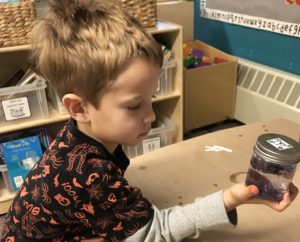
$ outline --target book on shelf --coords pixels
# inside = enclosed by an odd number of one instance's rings
[[[42,154],[48,147],[51,141],[51,138],[46,127],[39,127],[35,128],[26,129],[21,131],[13,132],[0,136],[0,157],[4,163],[5,168],[8,169],[8,173],[9,179],[13,185],[13,190],[16,190],[18,186],[16,185],[20,185],[29,172],[28,168],[35,164],[36,161],[40,158]],[[4,148],[10,144],[14,144],[14,141],[19,147],[15,146],[16,149],[11,149],[4,150]],[[27,139],[30,145],[26,147],[21,147],[22,142],[24,143]],[[19,160],[18,166],[12,162],[12,157]],[[19,178],[14,178],[18,174]],[[26,160],[23,163],[24,156]],[[7,154],[6,150],[10,150]],[[11,145],[10,148],[14,148]]]
[[[26,71],[25,72],[24,68],[19,68],[13,72],[7,79],[0,80],[0,87],[2,88],[6,87],[15,86],[24,75],[25,75]]]
[[[9,178],[7,167],[4,161],[2,150],[2,146],[0,143],[0,171],[2,174],[2,178],[3,176],[4,183],[9,193],[10,191],[10,193],[14,192],[14,190],[10,177]]]
[[[2,143],[1,146],[2,154],[3,158],[8,170],[8,173],[12,182],[14,190],[17,191],[23,183],[28,173],[39,159],[42,155],[42,151],[40,139],[38,135],[34,135],[36,136],[32,136]]]
[[[10,87],[26,85],[27,84],[31,84],[41,80],[40,75],[36,73],[33,69],[29,68],[25,65],[18,68],[6,79],[0,81],[0,88]]]
[[[0,144],[6,142],[28,137],[37,135],[39,138],[41,146],[42,152],[44,152],[48,147],[52,140],[48,132],[48,130],[46,127],[40,126],[42,127],[38,127],[26,129],[18,131],[14,131],[6,134],[4,136],[0,136]]]

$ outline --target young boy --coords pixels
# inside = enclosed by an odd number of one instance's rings
[[[155,118],[152,106],[151,99],[157,88],[159,75],[163,60],[163,55],[160,47],[135,18],[130,16],[110,1],[90,0],[52,0],[48,15],[35,26],[32,35],[32,57],[39,71],[54,85],[71,117],[38,163],[33,167],[23,185],[17,193],[7,215],[2,233],[2,241],[125,241],[129,242],[144,241],[179,241],[187,237],[198,237],[201,231],[237,223],[236,206],[247,203],[262,203],[278,211],[284,210],[297,195],[297,188],[292,185],[290,190],[279,203],[250,199],[258,193],[257,187],[239,184],[231,188],[200,199],[191,204],[159,210],[146,199],[138,188],[130,186],[123,175],[130,162],[121,149],[121,144],[136,145],[147,135]]]

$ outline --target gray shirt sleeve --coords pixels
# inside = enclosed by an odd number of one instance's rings
[[[220,191],[205,197],[196,199],[193,203],[182,206],[177,206],[166,209],[160,210],[154,206],[154,216],[144,227],[122,242],[159,242],[163,241],[168,242],[173,242],[180,241],[185,238],[195,238],[200,237],[201,231],[205,230],[220,229],[220,228],[233,227],[237,222],[237,215],[235,209],[228,213],[226,212],[223,201],[223,191]]]

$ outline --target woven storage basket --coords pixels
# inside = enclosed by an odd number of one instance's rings
[[[35,9],[33,0],[23,0],[22,2],[18,3],[4,4],[0,4],[0,47],[15,46],[19,45],[28,44],[29,40],[29,35],[32,29],[32,26],[35,19]]]
[[[157,15],[156,0],[120,0],[122,4],[123,7],[129,11],[129,13],[136,17],[145,27],[153,27],[156,25],[157,21]]]

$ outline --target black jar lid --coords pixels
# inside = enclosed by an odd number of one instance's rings
[[[273,162],[279,164],[285,165],[289,165],[300,161],[300,144],[296,141],[286,136],[279,134],[269,133],[261,135],[257,138],[257,142],[253,150],[260,156],[270,162]]]

